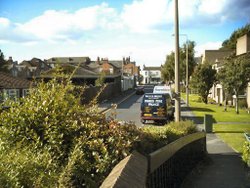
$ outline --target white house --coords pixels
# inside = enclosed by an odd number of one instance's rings
[[[146,67],[144,64],[143,66],[143,70],[142,68],[141,74],[143,77],[142,84],[156,84],[161,82],[161,67]]]

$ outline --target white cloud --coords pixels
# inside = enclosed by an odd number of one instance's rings
[[[101,3],[103,4],[90,7],[80,9],[75,12],[71,13],[67,11],[62,11],[48,10],[40,16],[36,17],[29,21],[23,24],[19,24],[17,29],[22,32],[29,33],[41,39],[46,40],[70,40],[81,37],[85,31],[93,30],[98,28],[107,29],[120,27],[120,26],[116,19],[117,15],[115,9],[109,7],[106,3]]]
[[[202,0],[200,5],[199,8],[200,13],[203,13],[211,15],[215,14],[219,14],[222,13],[223,10],[226,4],[226,0]]]
[[[9,19],[1,17],[0,18],[0,28],[5,28],[9,27],[10,23]]]
[[[152,0],[144,0],[140,1],[133,1],[133,3],[128,5],[128,4],[124,6],[123,11],[121,15],[122,20],[126,26],[130,28],[131,31],[136,32],[149,32],[154,27],[164,23],[164,19],[166,18],[165,14],[166,16],[167,1],[163,0],[156,0],[158,1]]]

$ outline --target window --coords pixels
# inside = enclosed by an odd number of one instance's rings
[[[145,70],[145,75],[147,75],[147,72]]]
[[[110,70],[110,74],[113,74],[114,70],[113,72],[113,68],[108,69]]]
[[[29,95],[29,89],[23,89],[22,97],[23,96],[24,97],[28,95]]]
[[[19,90],[17,89],[8,89],[3,92],[7,95],[5,95],[6,97],[4,98],[9,98],[15,100],[17,98],[19,98]]]

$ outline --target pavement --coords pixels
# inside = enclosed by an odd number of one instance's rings
[[[192,172],[187,176],[182,185],[181,188],[250,188],[250,172],[249,167],[246,167],[242,161],[240,154],[235,151],[220,139],[216,134],[212,133],[207,133],[206,137],[207,141],[207,150],[208,154],[205,160],[198,164]],[[136,92],[133,90],[129,90],[116,97],[104,102],[99,105],[99,109],[100,113],[104,113],[112,107],[111,104],[118,104],[122,102],[128,98]],[[199,130],[204,131],[204,127],[203,120],[197,119],[187,106],[186,108],[184,103],[182,103],[181,112],[181,119],[193,120]]]
[[[207,145],[207,150],[208,154],[205,160],[200,163],[196,167],[186,178],[181,187],[184,188],[246,188],[250,187],[250,172],[249,168],[245,166],[241,158],[241,155],[235,151],[220,139],[216,134],[212,133],[206,133]],[[190,119],[197,123],[197,128],[204,131],[204,126],[201,121],[196,119],[193,113],[187,107],[183,106],[183,110],[180,115],[185,119]]]

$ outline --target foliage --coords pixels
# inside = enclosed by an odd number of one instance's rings
[[[2,51],[1,50],[0,48],[0,71],[7,72],[8,72],[7,66],[7,62],[4,58],[4,55]]]
[[[8,101],[8,105],[12,107],[7,111],[0,113],[0,127],[1,143],[11,149],[2,149],[0,161],[4,161],[6,156],[10,156],[9,161],[4,162],[0,169],[0,175],[2,177],[0,184],[17,185],[20,187],[35,187],[37,183],[42,187],[43,183],[36,180],[38,177],[45,178],[49,187],[57,187],[58,183],[61,187],[67,187],[71,185],[78,187],[84,185],[97,187],[103,179],[116,163],[129,154],[134,147],[134,143],[138,137],[138,131],[134,125],[126,125],[120,126],[116,121],[107,122],[104,116],[98,113],[95,105],[87,106],[80,106],[80,98],[75,95],[81,92],[81,88],[72,85],[69,80],[61,78],[59,82],[54,79],[47,83],[42,82],[37,84],[37,88],[33,89],[28,97],[20,100],[20,102]],[[51,172],[50,175],[46,173],[48,168]],[[29,155],[33,161],[27,160]],[[49,177],[52,173],[56,176]]]
[[[246,54],[238,57],[231,56],[233,57],[228,58],[224,66],[219,72],[219,79],[226,93],[233,95],[233,93],[236,97],[236,113],[239,113],[238,104],[238,95],[244,91],[250,79],[250,52]]]
[[[165,63],[162,68],[162,76],[164,81],[174,81],[175,60],[175,53],[173,52],[172,51],[170,55],[167,55]],[[193,41],[188,41],[188,65],[189,63],[188,69],[189,77],[191,76],[194,70],[194,68],[196,65],[196,63],[194,57],[194,52],[195,42]],[[182,44],[184,45],[180,48],[180,80],[185,80],[186,74],[186,44]]]
[[[203,64],[199,64],[196,68],[193,75],[191,82],[191,87],[195,89],[197,89],[197,91],[203,102],[207,104],[208,100],[209,91],[215,82],[216,80],[216,72],[208,62],[204,62]]]
[[[95,85],[98,86],[102,86],[104,83],[106,74],[104,73],[106,72],[101,72],[101,73],[97,80],[95,80]]]
[[[250,24],[246,24],[245,26],[236,30],[231,34],[230,38],[224,41],[223,41],[222,45],[222,49],[236,49],[236,43],[238,38],[248,33],[250,33]]]
[[[196,129],[192,121],[182,121],[178,122],[172,122],[164,126],[160,126],[156,127],[157,126],[151,126],[143,127],[142,129],[143,133],[140,138],[140,145],[136,147],[140,152],[148,154],[162,147],[166,144],[172,142],[177,139],[186,135],[191,134],[196,132]]]
[[[249,166],[250,166],[250,142],[249,141],[245,141],[243,146],[243,150],[242,157],[243,161]]]

